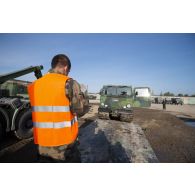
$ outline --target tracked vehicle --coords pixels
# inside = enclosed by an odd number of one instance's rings
[[[102,119],[119,118],[121,121],[130,122],[133,120],[133,108],[132,110],[133,102],[133,91],[131,86],[121,86],[112,85],[108,86],[103,86],[103,87],[100,92],[101,97],[100,98],[100,105],[98,109],[98,117]]]
[[[41,71],[43,68],[43,66],[33,66],[14,72],[3,75],[0,75],[0,139],[2,139],[4,135],[8,132],[14,132],[16,136],[20,139],[30,138],[32,135],[32,126],[33,128],[31,110],[27,92],[27,86],[28,82],[25,83],[24,81],[14,80],[13,79],[30,73],[34,72],[37,79],[41,77],[42,77],[42,75]]]
[[[148,87],[137,87],[133,89],[132,86],[112,85],[106,85],[105,87],[104,85],[100,92],[100,105],[98,109],[98,116],[100,119],[104,119],[117,118],[121,121],[128,122],[132,122],[133,118],[133,108],[136,107],[150,107],[151,105],[151,95],[150,88]]]

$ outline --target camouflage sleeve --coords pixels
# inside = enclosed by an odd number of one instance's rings
[[[82,115],[83,111],[83,97],[82,95],[80,86],[78,82],[72,79],[69,79],[66,83],[66,95],[69,99],[70,101],[70,105],[71,111],[72,113],[76,113],[78,116]]]
[[[72,96],[73,92],[72,88],[73,86],[73,79],[68,79],[70,80],[67,80],[65,87],[65,91],[66,95],[70,101],[72,100]]]

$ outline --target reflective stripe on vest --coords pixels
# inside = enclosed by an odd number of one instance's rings
[[[33,124],[35,128],[52,128],[57,129],[61,128],[70,127],[73,125],[74,125],[75,122],[77,122],[77,117],[75,116],[71,121],[55,122],[56,123],[52,122],[34,122]]]
[[[70,111],[70,107],[68,106],[32,106],[32,111],[35,112],[68,112]]]

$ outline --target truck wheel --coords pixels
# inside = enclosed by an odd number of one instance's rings
[[[0,122],[0,140],[2,140],[5,135],[5,129],[4,131],[3,126]]]
[[[125,122],[132,122],[133,120],[133,114],[128,114],[130,115],[126,114],[121,114],[120,117],[120,121]]]
[[[31,110],[28,110],[22,114],[19,119],[18,123],[18,127],[16,131],[15,132],[16,137],[20,139],[26,139],[32,137],[33,133],[33,129],[32,114]]]

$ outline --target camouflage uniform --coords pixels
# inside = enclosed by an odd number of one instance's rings
[[[75,143],[69,145],[65,145],[53,147],[38,146],[39,162],[64,162],[68,159],[66,158],[70,158],[72,152],[77,152],[76,149],[76,144],[78,143],[78,139]],[[76,113],[78,117],[79,116],[82,115],[83,111],[83,97],[82,95],[80,86],[78,82],[72,79],[69,79],[65,84],[65,92],[70,101],[70,108],[72,113]],[[52,69],[47,73],[59,73]]]

